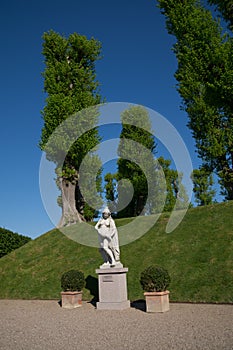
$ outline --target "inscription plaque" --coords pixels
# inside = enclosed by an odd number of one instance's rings
[[[108,276],[103,276],[102,279],[103,282],[113,282],[113,276],[111,275],[106,275]]]

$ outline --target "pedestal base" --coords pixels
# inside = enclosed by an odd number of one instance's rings
[[[130,307],[130,302],[127,298],[127,292],[126,273],[128,272],[128,268],[122,268],[113,267],[109,268],[105,268],[97,269],[96,272],[98,274],[99,296],[99,302],[97,302],[97,309],[104,310],[121,310],[126,309]]]
[[[130,306],[130,302],[128,299],[127,301],[121,302],[111,303],[113,302],[97,302],[97,304],[96,305],[98,310],[121,310],[128,309]]]

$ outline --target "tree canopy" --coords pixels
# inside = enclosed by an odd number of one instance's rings
[[[150,120],[147,110],[140,106],[133,106],[122,112],[121,116],[122,126],[122,130],[120,136],[120,142],[118,148],[118,154],[120,158],[118,160],[118,168],[117,177],[118,181],[124,179],[129,179],[133,188],[133,197],[129,204],[117,214],[123,217],[137,216],[142,212],[147,200],[148,190],[148,184],[149,178],[154,174],[154,161],[153,156],[155,153],[156,146],[153,134],[148,131],[151,129]],[[125,200],[126,197],[130,197],[131,185],[129,188],[129,183],[125,182],[120,184],[118,187],[119,200]],[[132,139],[133,143],[127,142],[127,141]],[[144,149],[149,151],[145,153]]]
[[[212,5],[216,5],[217,10],[221,13],[223,17],[229,25],[229,27],[232,31],[233,27],[233,1],[231,0],[209,0],[208,2]]]
[[[41,149],[46,152],[46,156],[48,160],[53,161],[56,165],[57,183],[61,190],[61,202],[63,213],[59,226],[65,226],[85,219],[85,212],[87,220],[94,215],[94,211],[87,204],[79,188],[79,168],[84,158],[88,153],[97,169],[101,169],[101,163],[99,158],[90,151],[99,143],[100,139],[96,125],[98,118],[98,109],[94,107],[90,110],[86,108],[97,105],[101,102],[101,98],[98,89],[99,84],[96,80],[95,67],[95,62],[100,58],[101,44],[93,38],[88,40],[85,36],[75,33],[72,34],[67,38],[51,30],[43,34],[43,53],[45,60],[45,69],[43,73],[44,81],[44,89],[47,94],[46,104],[42,112],[44,123],[42,130],[40,144]],[[78,132],[80,137],[75,137]]]
[[[224,33],[218,20],[214,18],[210,10],[204,7],[200,1],[194,0],[179,1],[165,0],[158,0],[159,6],[166,19],[166,23],[168,32],[176,37],[177,40],[173,48],[177,58],[178,66],[175,76],[178,82],[177,89],[181,96],[183,101],[183,108],[187,113],[189,117],[188,127],[192,130],[192,133],[195,140],[199,157],[202,159],[203,165],[209,172],[214,171],[218,175],[221,186],[226,199],[233,199],[233,78],[233,43],[232,38],[228,33]],[[231,2],[220,2],[219,0],[219,10],[223,9],[220,4],[225,3],[224,7]]]

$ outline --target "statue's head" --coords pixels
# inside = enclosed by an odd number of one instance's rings
[[[107,206],[103,211],[102,214],[103,218],[105,218],[105,219],[109,217],[110,217],[111,213],[109,209],[108,208]]]

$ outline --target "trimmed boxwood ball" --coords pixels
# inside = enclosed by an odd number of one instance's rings
[[[84,288],[85,284],[85,279],[84,274],[82,271],[76,270],[70,270],[66,272],[61,276],[61,287],[63,291],[80,291]]]
[[[144,291],[149,292],[162,292],[166,290],[167,290],[171,280],[170,276],[167,270],[162,267],[152,265],[148,267],[141,273],[140,282],[142,287]]]

